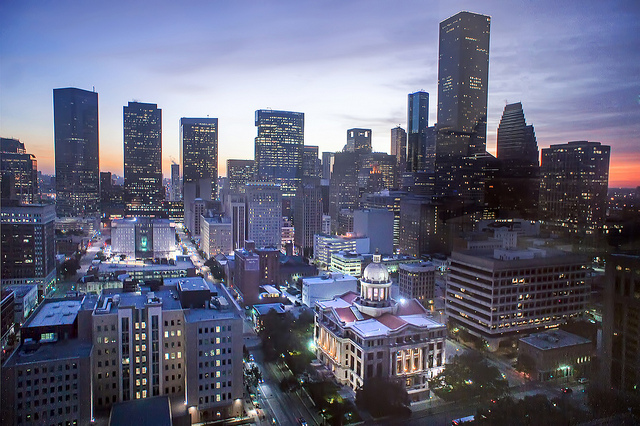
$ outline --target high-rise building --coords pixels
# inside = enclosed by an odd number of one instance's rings
[[[331,152],[322,152],[322,179],[328,180],[331,179],[331,175],[333,170],[333,166],[335,153]]]
[[[370,209],[355,210],[353,213],[353,232],[356,237],[368,237],[370,240],[370,245],[371,251],[378,251],[383,254],[393,254],[393,241],[394,213],[385,208],[374,208]]]
[[[296,246],[307,252],[313,248],[314,235],[322,232],[322,194],[319,182],[304,182],[301,187],[295,201],[294,214],[294,224],[295,230],[294,237]]]
[[[429,93],[423,91],[419,91],[408,95],[407,126],[407,171],[412,172],[427,171],[430,166],[432,171],[432,164],[428,164],[428,158],[432,163],[435,146],[427,146],[427,137],[429,102]]]
[[[640,359],[638,350],[640,343],[640,256],[616,254],[607,258],[606,269],[607,284],[605,288],[605,300],[603,314],[603,332],[604,352],[601,358],[605,366],[603,370],[606,387],[628,392],[636,392],[640,384]]]
[[[476,157],[485,155],[486,149],[487,94],[488,82],[490,17],[468,12],[461,12],[440,23],[438,86],[438,106],[436,151],[437,195],[461,197],[467,201],[479,204],[483,203],[484,178],[482,172],[482,161],[475,161]]]
[[[367,193],[371,193],[396,188],[396,180],[397,172],[396,157],[382,152],[373,152],[360,155],[359,163],[358,185]]]
[[[580,256],[565,253],[558,250],[533,248],[529,249],[503,249],[454,251],[450,257],[451,261],[446,283],[445,310],[450,322],[466,329],[471,333],[488,340],[490,350],[496,350],[500,341],[517,338],[540,329],[554,327],[580,315],[584,312],[590,296],[590,286],[587,280],[586,259]]]
[[[312,178],[320,177],[321,171],[321,162],[318,156],[319,150],[318,146],[313,146],[305,145],[303,148],[303,177],[307,178],[311,177]]]
[[[54,104],[55,171],[56,175],[56,212],[58,216],[98,216],[100,204],[99,173],[98,98],[97,92],[91,92],[75,88],[61,88],[53,90]]]
[[[15,202],[3,202],[1,210],[1,285],[20,284],[37,284],[40,296],[47,296],[53,289],[55,282],[56,274],[55,227],[54,223],[56,218],[54,205],[33,204],[29,205],[19,205]]]
[[[336,231],[338,216],[341,209],[354,209],[358,208],[359,192],[358,184],[359,164],[359,154],[350,152],[336,152],[334,158],[334,162],[330,184],[329,207],[329,214],[332,219],[332,227]]]
[[[164,198],[164,190],[162,182],[162,110],[157,108],[157,104],[130,102],[123,108],[124,122],[124,163],[125,211],[128,216],[162,216],[162,202]]]
[[[255,123],[258,133],[255,139],[255,158],[256,178],[260,181],[271,182],[281,185],[282,197],[294,197],[301,180],[303,171],[304,123],[304,113],[296,112],[268,110],[256,110]]]
[[[485,200],[490,208],[496,208],[500,217],[537,218],[540,182],[539,181],[539,154],[533,126],[526,124],[521,102],[506,105],[497,132],[497,169],[493,177],[487,169],[487,195]]]
[[[402,127],[398,126],[391,130],[391,147],[390,151],[391,155],[396,157],[396,186],[399,187],[402,179],[402,173],[406,171],[407,165],[406,166],[407,156],[407,133]]]
[[[181,200],[181,190],[180,169],[180,165],[172,162],[171,167],[171,197],[170,201],[177,201]]]
[[[435,266],[430,262],[422,262],[418,264],[400,264],[398,267],[398,278],[399,292],[401,296],[407,299],[418,299],[422,304],[433,303],[435,292]]]
[[[246,231],[247,227],[246,204],[246,198],[244,194],[231,193],[227,201],[225,213],[231,218],[232,228],[232,247],[234,251],[244,247],[244,243],[247,237]]]
[[[230,218],[217,215],[213,217],[204,217],[201,224],[201,233],[200,246],[205,254],[206,258],[210,258],[221,253],[227,255],[233,251],[232,230],[232,222]]]
[[[246,185],[247,209],[247,238],[255,242],[255,247],[274,247],[279,248],[281,243],[282,205],[282,191],[280,185],[271,183],[261,182],[256,183],[250,183]]]
[[[455,156],[468,156],[484,153],[486,143],[486,126],[490,25],[491,17],[464,11],[445,20],[440,23],[438,84],[438,114],[437,121],[439,134],[437,146],[438,155]]]
[[[372,134],[371,129],[354,128],[347,130],[347,143],[344,151],[350,152],[363,153],[368,153],[372,152]]]
[[[27,204],[39,201],[37,160],[33,154],[28,154],[23,143],[16,139],[0,138],[0,176],[1,198],[5,200],[12,199],[17,200]]]
[[[197,198],[208,202],[217,198],[218,160],[218,118],[180,118],[180,159],[182,170],[183,189],[182,194],[185,212],[185,224],[193,234],[199,235],[201,229],[191,229],[198,219],[193,217],[195,213],[193,204]]]
[[[113,220],[111,224],[112,242],[112,253],[120,255],[125,255],[131,259],[144,259],[169,258],[175,252],[175,228],[171,222],[167,219],[151,219],[145,217],[141,218],[130,218]]]
[[[540,213],[547,226],[556,231],[580,235],[598,235],[604,223],[607,204],[607,198],[610,152],[610,147],[597,142],[575,141],[564,144],[553,145],[542,150],[540,200]]]
[[[238,193],[245,194],[245,185],[249,182],[254,181],[254,170],[255,164],[254,160],[249,160],[227,159],[227,175],[229,182],[229,193]]]

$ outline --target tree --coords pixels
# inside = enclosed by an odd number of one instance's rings
[[[408,407],[410,403],[407,392],[403,384],[398,381],[380,377],[373,377],[365,381],[364,385],[356,391],[356,404],[366,410],[375,417],[380,417],[394,415],[407,415],[411,412]]]
[[[505,398],[498,400],[487,408],[479,408],[476,417],[478,424],[483,425],[499,426],[524,425],[540,425],[571,424],[576,423],[576,411],[562,408],[563,405],[556,402],[551,401],[545,396],[541,394],[531,396],[527,396],[521,400],[515,400],[511,398]]]
[[[440,374],[429,381],[430,387],[443,398],[450,399],[458,399],[469,398],[477,396],[485,396],[491,398],[496,398],[501,396],[507,392],[508,388],[508,383],[502,376],[501,372],[497,367],[488,365],[485,359],[479,354],[475,352],[467,352],[463,354],[455,356]]]
[[[80,269],[80,265],[78,259],[75,257],[71,257],[63,262],[60,268],[61,273],[65,279],[72,277],[76,274],[78,269]]]

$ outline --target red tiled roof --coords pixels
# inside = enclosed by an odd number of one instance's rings
[[[340,296],[341,299],[350,304],[352,304],[355,299],[359,296],[359,294],[353,291],[348,291]]]
[[[335,311],[341,321],[348,323],[353,322],[357,319],[353,313],[349,307],[344,307],[342,308],[335,308]]]
[[[378,321],[390,329],[395,330],[401,327],[407,323],[400,318],[390,313],[386,313],[377,318]]]
[[[407,301],[403,304],[399,304],[399,307],[397,315],[399,316],[406,315],[414,315],[426,313],[427,311],[417,300],[413,299]]]

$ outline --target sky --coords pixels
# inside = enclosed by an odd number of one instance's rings
[[[53,123],[53,88],[76,87],[99,92],[100,170],[123,174],[123,107],[130,101],[157,103],[163,114],[163,172],[168,177],[171,161],[179,161],[179,117],[217,117],[219,121],[219,171],[226,174],[226,158],[252,159],[254,155],[255,110],[267,108],[305,112],[305,145],[318,145],[321,151],[341,151],[349,128],[372,128],[374,151],[390,152],[390,129],[398,125],[406,128],[407,94],[423,89],[430,93],[429,124],[434,125],[437,113],[437,71],[439,22],[462,10],[491,15],[487,150],[495,154],[496,132],[505,103],[522,102],[527,122],[534,125],[539,148],[575,140],[599,141],[612,147],[609,187],[634,187],[640,185],[640,1],[585,1],[529,0],[515,1],[295,0],[128,1],[2,0],[0,7],[0,136],[19,138],[37,158],[39,170],[54,174]]]

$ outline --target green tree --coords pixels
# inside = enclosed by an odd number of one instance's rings
[[[495,398],[504,395],[508,390],[508,382],[503,378],[501,373],[497,367],[488,365],[483,356],[475,352],[467,352],[463,354],[455,356],[439,375],[429,381],[430,387],[443,398],[450,399],[460,399],[478,396],[485,396],[489,398]]]
[[[75,257],[71,257],[63,262],[60,268],[60,271],[63,277],[66,279],[74,276],[80,268],[79,260]]]
[[[410,403],[407,392],[403,384],[398,381],[380,377],[373,377],[365,381],[364,385],[356,391],[356,404],[360,407],[366,409],[369,413],[375,417],[392,416],[406,416],[410,414],[410,410],[408,407]]]

